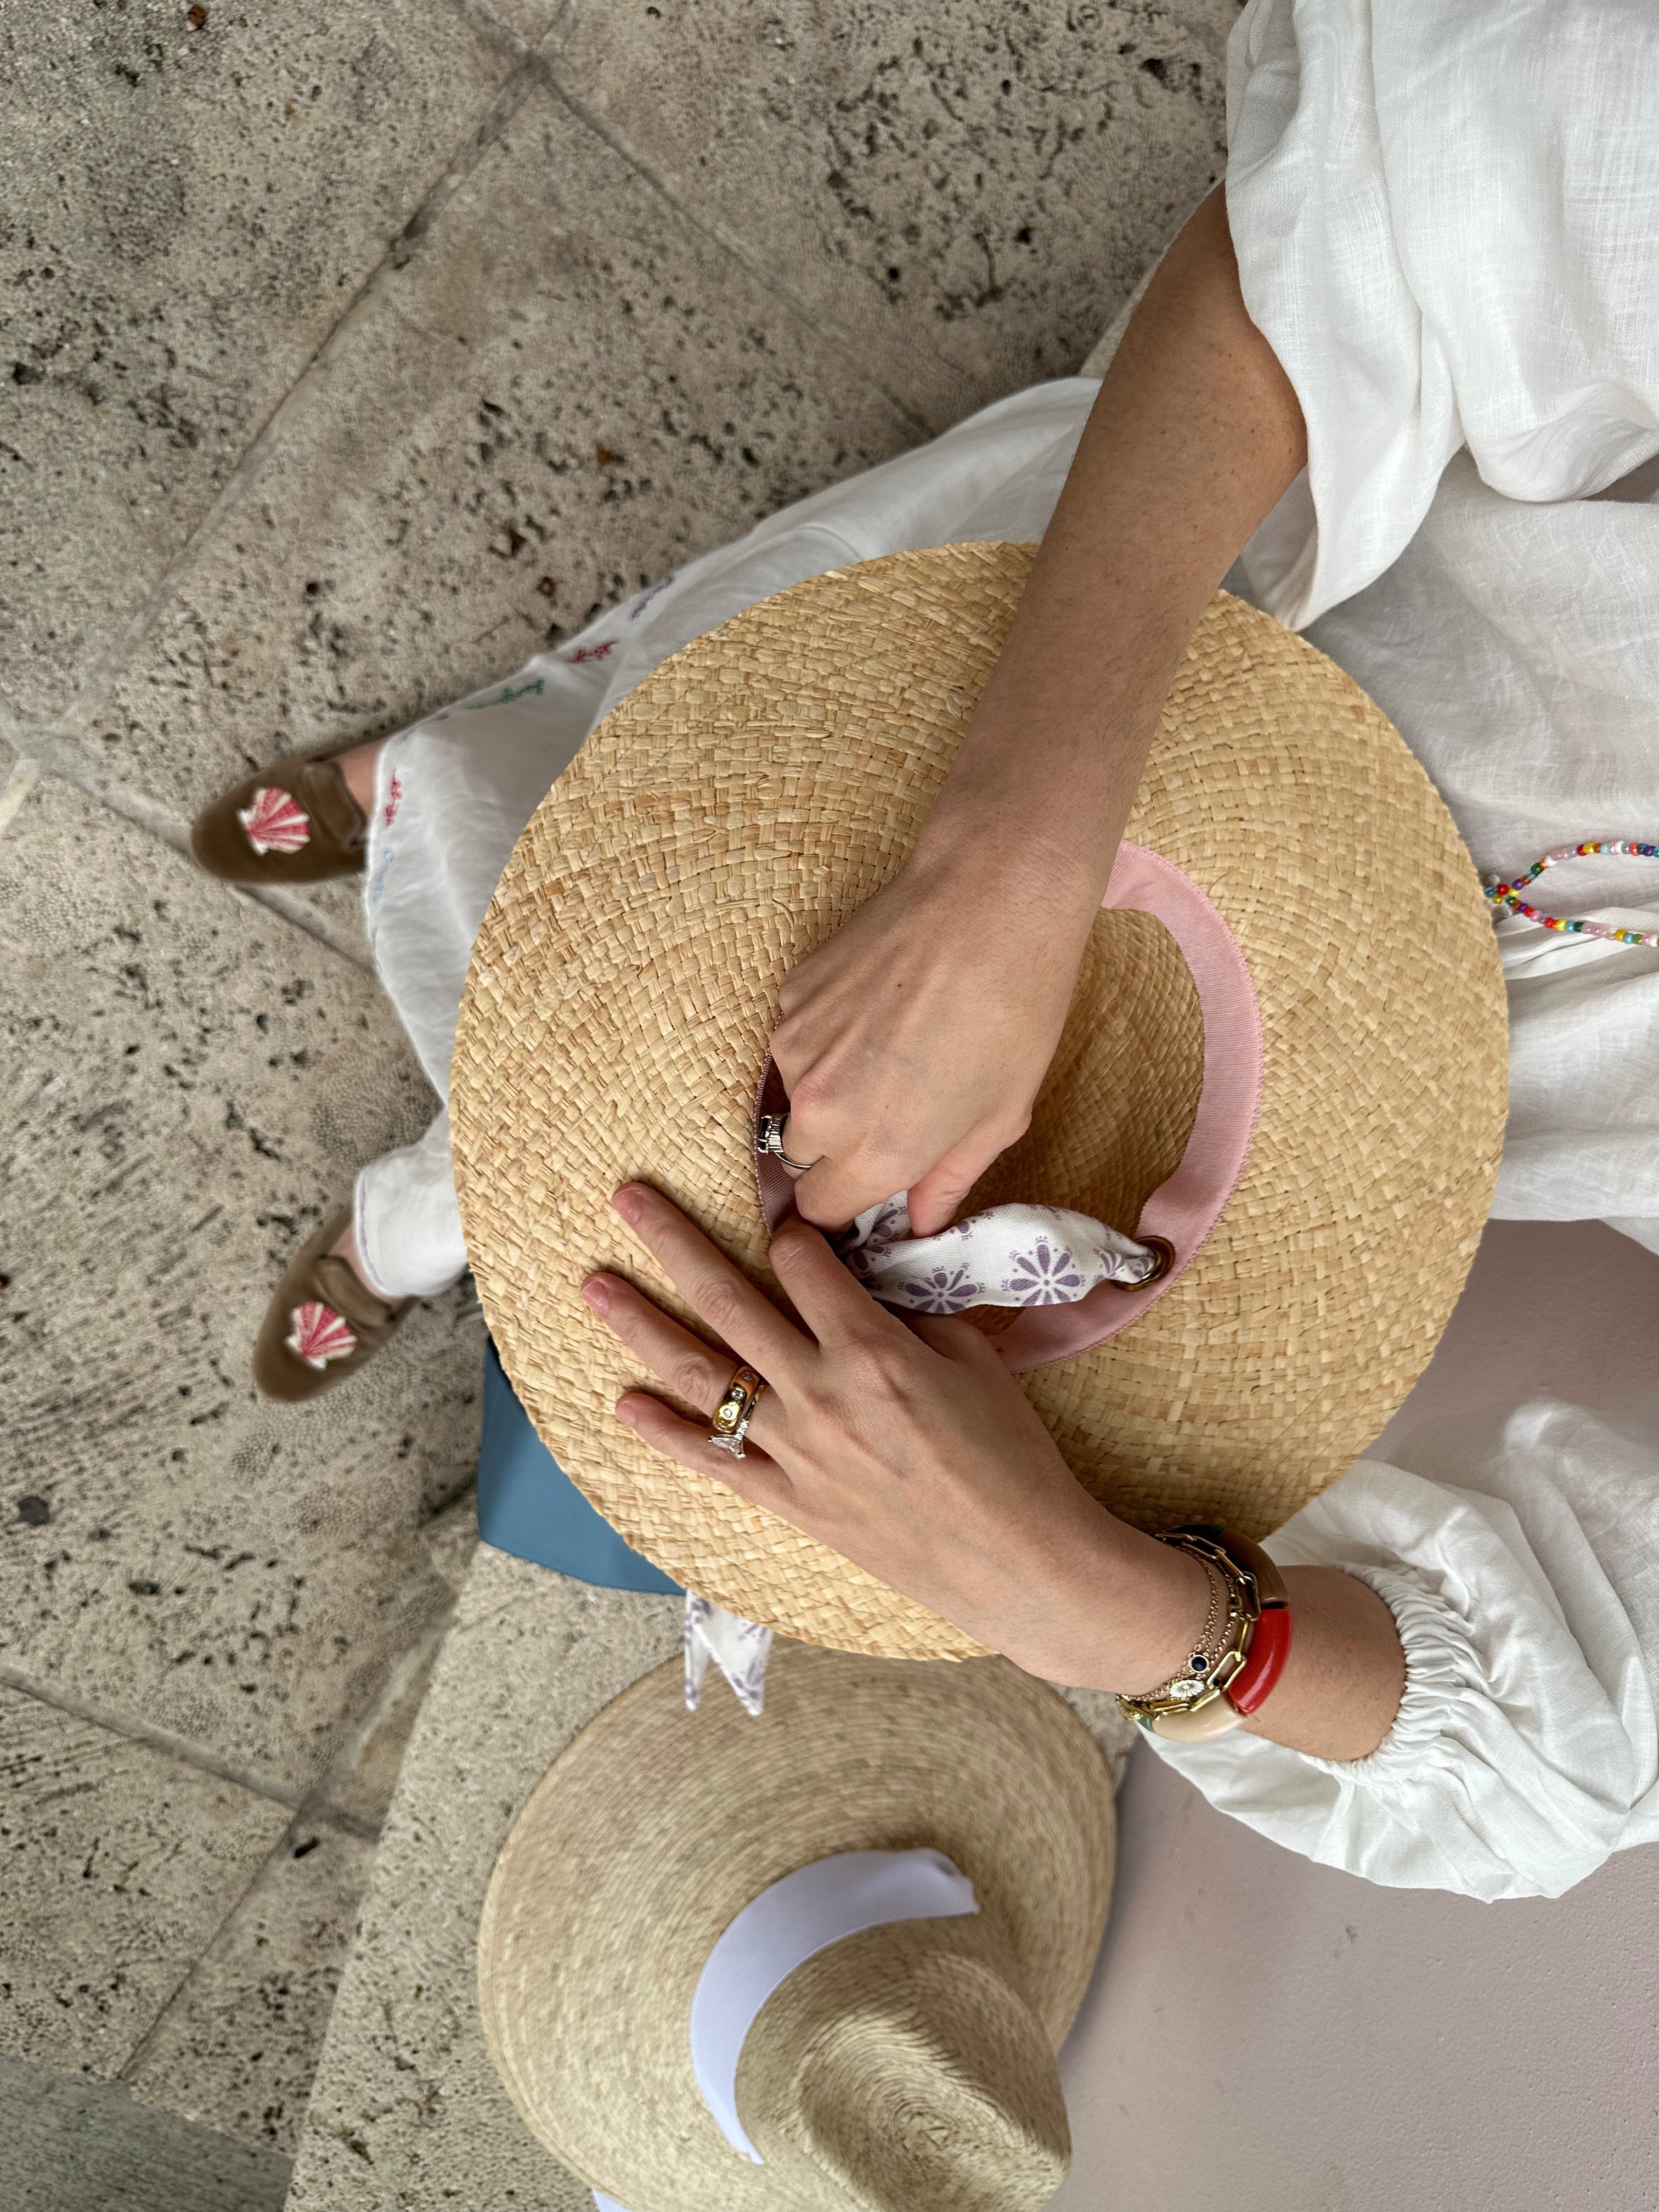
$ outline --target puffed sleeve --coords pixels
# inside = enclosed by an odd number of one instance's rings
[[[1656,1705],[1638,1629],[1563,1487],[1546,1470],[1553,1447],[1547,1438],[1528,1468],[1508,1469],[1509,1500],[1431,1480],[1378,1462],[1362,1461],[1267,1543],[1281,1565],[1340,1566],[1371,1585],[1393,1610],[1407,1657],[1407,1689],[1390,1734],[1370,1758],[1346,1763],[1311,1758],[1239,1731],[1197,1747],[1147,1741],[1221,1809],[1304,1856],[1391,1887],[1440,1888],[1485,1899],[1557,1895],[1584,1878],[1614,1850],[1659,1829]],[[1634,1448],[1575,1409],[1565,1409],[1561,1447],[1571,1453],[1602,1448],[1600,1480]],[[1629,1501],[1647,1521],[1645,1547],[1620,1538],[1632,1560],[1655,1554],[1652,1455],[1647,1455]],[[1511,1456],[1528,1441],[1512,1428]]]
[[[1227,209],[1245,304],[1294,385],[1308,425],[1308,468],[1248,549],[1244,566],[1253,593],[1283,622],[1298,629],[1382,574],[1417,532],[1445,465],[1466,443],[1485,482],[1516,501],[1589,497],[1659,452],[1659,15],[1651,0],[1249,0],[1229,41]]]

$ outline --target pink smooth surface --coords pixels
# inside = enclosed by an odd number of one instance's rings
[[[1121,1854],[1115,1903],[1099,1969],[1061,2061],[1073,2136],[1073,2168],[1049,2212],[1650,2212],[1659,2202],[1659,1854],[1650,1847],[1620,1855],[1563,1899],[1486,1905],[1446,1894],[1386,1891],[1297,1858],[1217,1812],[1150,1752],[1136,1750],[1120,1799]]]
[[[1145,1289],[1128,1292],[1104,1284],[1075,1304],[1026,1309],[996,1341],[1000,1353],[1014,1373],[1066,1358],[1107,1340],[1140,1319],[1176,1282],[1210,1236],[1242,1176],[1258,1116],[1262,1087],[1263,1048],[1260,1011],[1243,951],[1220,910],[1179,867],[1159,854],[1125,840],[1120,848],[1103,907],[1148,912],[1164,924],[1183,956],[1197,990],[1204,1025],[1204,1068],[1199,1102],[1184,1154],[1173,1173],[1147,1199],[1130,1234],[1143,1241],[1159,1237],[1173,1246],[1174,1260],[1166,1275]]]
[[[1623,1852],[1563,1899],[1486,1905],[1438,1893],[1389,1891],[1298,1858],[1218,1813],[1152,1753],[1137,1747],[1120,1799],[1121,1847],[1112,1917],[1090,1994],[1060,2059],[1073,2132],[1074,2166],[1051,2212],[1650,2212],[1659,2204],[1659,1849]],[[1376,1449],[1409,1437],[1424,1445],[1443,1424],[1545,1392],[1594,1400],[1651,1379],[1659,1332],[1659,1260],[1600,1224],[1492,1224],[1437,1357]]]

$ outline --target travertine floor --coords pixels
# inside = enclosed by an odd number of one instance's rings
[[[422,1310],[373,1371],[312,1409],[280,1413],[253,1398],[246,1354],[273,1273],[373,1154],[422,1126],[430,1099],[366,963],[349,888],[252,899],[204,881],[182,854],[194,806],[274,751],[377,732],[516,664],[527,650],[790,498],[901,448],[1010,388],[1073,368],[1220,163],[1222,51],[1236,0],[1023,0],[925,11],[902,0],[306,0],[245,13],[235,0],[47,0],[0,14],[0,440],[6,556],[0,702],[0,1009],[6,1031],[0,1322],[0,1765],[4,1767],[0,2051],[57,2074],[129,2083],[135,2098],[269,2156],[290,2155],[408,1724],[453,1599],[425,1534],[471,1478],[483,1337],[465,1291]],[[465,1549],[464,1504],[439,1551]],[[78,2130],[123,2100],[75,2106]]]

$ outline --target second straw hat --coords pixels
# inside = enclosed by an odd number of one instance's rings
[[[1508,1093],[1505,1000],[1486,901],[1449,814],[1401,738],[1341,670],[1266,616],[1219,593],[1196,631],[1172,687],[1060,1042],[1026,1137],[994,1164],[964,1210],[1024,1199],[1170,1243],[1176,1264],[1151,1287],[1022,1311],[996,1340],[1079,1479],[1116,1513],[1147,1528],[1213,1519],[1261,1537],[1316,1495],[1371,1443],[1426,1364],[1459,1293],[1492,1201]],[[666,1192],[757,1280],[770,1279],[752,1143],[756,1096],[784,976],[898,869],[940,784],[1018,605],[1032,549],[979,543],[902,554],[818,576],[756,605],[664,662],[613,710],[543,803],[516,847],[477,939],[457,1036],[450,1104],[458,1196],[485,1317],[513,1385],[558,1462],[629,1542],[687,1586],[790,1635],[853,1650],[924,1658],[975,1650],[960,1632],[720,1485],[671,1466],[611,1413],[623,1390],[654,1384],[579,1296],[592,1270],[620,1269],[687,1321],[692,1317],[609,1210],[615,1185],[638,1177]]]
[[[924,1668],[780,1644],[758,1719],[724,1698],[685,1714],[678,1663],[655,1670],[604,1711],[556,1761],[520,1814],[493,1871],[479,1934],[478,1990],[485,2040],[521,2117],[562,2164],[623,2212],[1036,2212],[1063,2179],[1071,2152],[1055,2057],[1088,1985],[1107,1912],[1115,1834],[1110,1781],[1100,1748],[1059,1695],[1001,1661]]]

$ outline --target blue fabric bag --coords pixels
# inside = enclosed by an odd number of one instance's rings
[[[575,1487],[542,1443],[512,1388],[491,1342],[486,1352],[483,1422],[477,1488],[477,1522],[483,1540],[511,1554],[599,1587],[661,1594],[680,1594],[680,1587],[632,1548]]]

